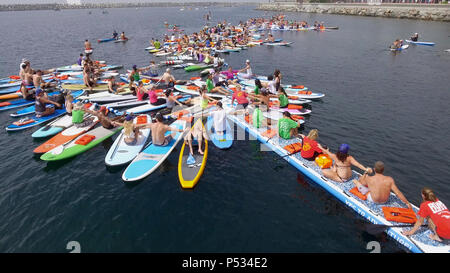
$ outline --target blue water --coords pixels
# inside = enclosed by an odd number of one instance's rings
[[[115,137],[87,152],[70,160],[48,164],[33,156],[32,150],[42,142],[31,139],[34,128],[13,134],[0,129],[0,145],[3,149],[0,188],[0,252],[68,252],[65,245],[70,241],[79,241],[82,252],[368,252],[366,246],[369,241],[381,241],[382,252],[399,252],[404,250],[388,238],[369,236],[363,229],[363,220],[321,188],[303,178],[294,168],[271,152],[262,152],[257,141],[235,141],[231,150],[220,150],[211,145],[205,172],[195,189],[190,191],[182,190],[178,182],[177,165],[180,145],[156,172],[140,182],[132,185],[125,185],[121,178],[124,168],[106,168],[104,158]],[[314,128],[319,129],[319,140],[335,151],[340,143],[349,143],[352,155],[364,165],[372,165],[377,159],[385,162],[387,175],[392,176],[400,189],[413,204],[420,204],[420,188],[430,186],[445,204],[450,205],[450,187],[447,181],[450,176],[449,111],[450,91],[448,73],[450,66],[450,54],[443,51],[450,47],[450,23],[349,16],[289,13],[289,18],[323,21],[330,26],[339,26],[339,30],[323,32],[276,32],[275,36],[295,43],[290,47],[257,47],[223,56],[233,68],[242,68],[246,59],[250,59],[255,73],[266,75],[280,68],[285,83],[304,84],[312,90],[327,94],[323,100],[312,103],[312,113],[305,123],[305,133]],[[100,10],[80,10],[9,12],[1,12],[0,23],[8,32],[1,40],[0,76],[17,74],[20,61],[24,57],[31,61],[32,67],[44,69],[75,63],[86,39],[93,43],[95,58],[130,68],[135,64],[143,67],[153,58],[144,49],[151,38],[161,38],[164,33],[163,21],[179,25],[189,33],[199,30],[204,24],[205,9],[181,11],[177,8],[146,8],[142,9],[110,9],[108,14],[102,14]],[[233,23],[252,17],[274,14],[254,10],[252,6],[212,9],[213,22],[225,19]],[[405,39],[417,31],[425,40],[436,42],[435,47],[413,46],[401,53],[392,53],[386,49],[395,38]],[[126,43],[96,43],[97,39],[108,38],[114,29],[124,32],[131,39]],[[13,121],[8,111],[0,114],[0,125],[4,128]],[[196,75],[177,70],[175,75],[182,80]]]

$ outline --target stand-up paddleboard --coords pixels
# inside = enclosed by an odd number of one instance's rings
[[[106,129],[101,125],[79,136],[66,144],[60,145],[49,151],[43,154],[39,159],[46,161],[56,161],[65,159],[73,157],[86,151],[96,146],[122,129],[122,127],[117,127],[110,129]]]
[[[54,113],[48,116],[40,117],[39,118],[35,116],[25,118],[15,122],[12,124],[6,127],[7,132],[8,131],[18,131],[33,127],[37,125],[45,123],[65,114],[66,113],[66,109],[56,109]]]
[[[178,165],[178,174],[180,183],[182,188],[188,189],[192,189],[197,183],[202,175],[206,165],[208,153],[208,140],[203,137],[203,143],[202,148],[204,153],[203,155],[199,154],[197,149],[193,147],[194,153],[193,157],[195,161],[191,162],[187,159],[190,158],[190,152],[188,144],[184,140],[180,153]],[[201,127],[204,128],[201,118],[197,120],[194,124],[195,127],[197,123],[200,123]],[[197,140],[193,140],[192,146],[196,144]]]
[[[212,67],[214,66],[211,63],[210,65],[202,64],[200,65],[192,65],[184,68],[185,71],[187,72],[191,72],[201,70]]]
[[[296,89],[292,91],[303,91],[308,90],[308,88],[304,86],[293,85],[289,84],[282,84],[281,86],[286,89]],[[246,80],[240,80],[239,84],[240,83],[242,85],[249,86],[254,88],[255,86],[255,81],[254,79],[248,80],[248,79]],[[261,83],[269,83],[269,81],[268,80],[260,79]]]
[[[141,100],[135,99],[131,99],[129,100],[121,101],[105,104],[104,106],[109,109],[115,109],[127,107],[131,107],[146,104],[148,104],[148,100]]]
[[[154,46],[150,46],[144,49],[147,51],[152,50],[156,48]]]
[[[128,38],[126,39],[119,39],[113,42],[115,43],[126,42],[130,39]]]
[[[199,87],[195,86],[183,85],[175,85],[174,88],[179,91],[185,93],[193,95],[199,95]],[[220,93],[207,93],[208,96],[216,98],[224,98],[227,96]]]
[[[433,42],[423,42],[419,41],[405,40],[408,43],[419,45],[433,46],[436,44]]]
[[[12,92],[8,94],[6,94],[0,95],[0,100],[7,100],[23,98],[22,93],[19,91],[15,91],[17,92]]]
[[[114,102],[123,101],[134,99],[137,97],[131,94],[127,95],[114,94],[110,93],[109,94],[108,96],[102,96],[90,98],[89,99],[88,97],[89,101],[94,102],[101,104]]]
[[[163,50],[163,48],[160,48],[158,49],[155,48],[153,49],[148,50],[150,54],[151,53],[155,53]]]
[[[73,125],[73,124],[66,129],[60,132],[36,148],[33,152],[37,154],[41,154],[46,153],[53,149],[70,141],[94,128],[98,122],[98,118],[90,115],[86,115],[87,118],[92,118],[92,122],[89,123],[84,126],[77,126]]]
[[[325,94],[308,91],[299,91],[296,89],[286,88],[285,90],[288,95],[289,95],[290,99],[304,99],[313,100],[322,98],[326,95]]]
[[[33,99],[32,101],[23,99],[18,99],[16,100],[4,102],[0,102],[0,111],[4,111],[21,107],[28,106],[36,103],[35,102]]]
[[[277,110],[272,110],[268,112],[263,112],[263,116],[266,118],[270,118],[269,119],[278,121],[281,118],[283,118],[283,113]],[[300,119],[297,121],[301,124],[305,123],[306,122],[302,119]]]
[[[117,40],[114,38],[107,38],[105,39],[98,39],[97,42],[100,43],[112,41]]]
[[[80,90],[85,89],[90,90],[88,89],[90,88],[83,84],[62,84],[61,88],[67,90]],[[92,88],[93,91],[107,91],[108,89],[108,85],[106,84],[101,84]]]
[[[60,72],[61,71],[82,71],[83,69],[84,68],[80,65],[76,64],[72,65],[70,65],[57,68],[56,67],[56,71]]]
[[[391,51],[401,51],[408,48],[410,46],[408,45],[404,45],[399,48],[395,48],[397,49],[390,48]]]
[[[68,115],[63,115],[65,116],[60,117],[43,127],[33,133],[32,136],[34,138],[42,138],[54,135],[73,125],[72,120],[72,116]]]
[[[16,85],[16,86],[9,87],[0,89],[0,94],[8,94],[16,92],[20,90],[20,85]],[[34,88],[34,86],[29,85],[25,87],[28,89],[28,90],[32,88]]]
[[[312,112],[311,110],[302,108],[303,109],[287,108],[281,108],[274,106],[269,108],[273,111],[277,111],[281,113],[285,112],[286,111],[293,115],[307,115],[311,113]]]
[[[268,42],[264,43],[269,46],[288,46],[294,43],[292,42],[277,42],[273,43]]]
[[[126,110],[125,113],[130,114],[139,114],[148,112],[165,108],[167,106],[166,103],[159,105],[155,105],[151,104],[148,100],[145,101],[147,102],[143,105],[131,108]],[[181,102],[185,101],[191,97],[189,96],[185,96],[179,99],[177,99]],[[117,115],[119,115],[123,114],[122,112],[118,112]]]
[[[116,166],[125,164],[130,162],[139,154],[146,143],[150,133],[150,128],[140,129],[139,134],[136,138],[136,143],[132,144],[127,144],[124,139],[124,128],[120,135],[116,139],[113,144],[110,148],[105,158],[105,164],[109,166]],[[150,115],[141,115],[134,118],[134,124],[138,125],[141,124],[152,123]]]
[[[160,146],[152,144],[148,145],[142,152],[138,154],[128,166],[122,175],[122,179],[127,182],[139,180],[144,178],[149,175],[157,169],[160,165],[170,154],[181,139],[183,134],[179,132],[176,132],[173,138],[167,146]],[[173,123],[170,126],[177,129],[184,130],[186,125],[186,121],[182,120],[178,120]],[[165,135],[167,136],[173,133],[169,131]]]
[[[217,133],[214,127],[214,120],[212,116],[208,116],[207,121],[207,130],[209,137],[215,146],[220,149],[226,149],[231,147],[233,143],[233,141],[234,131],[232,131],[228,121],[229,120],[225,119],[226,126],[226,130],[221,134]]]

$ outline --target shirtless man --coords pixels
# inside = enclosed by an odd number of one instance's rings
[[[374,166],[375,176],[368,176],[368,173],[366,171],[358,180],[354,179],[353,182],[357,185],[358,189],[362,194],[366,194],[368,191],[367,199],[372,202],[379,204],[383,204],[387,202],[389,198],[391,190],[395,193],[399,199],[403,201],[411,210],[412,206],[402,193],[397,187],[393,178],[392,177],[383,175],[384,169],[384,163],[380,161],[377,161]]]
[[[108,92],[115,94],[119,94],[118,93],[123,91],[124,88],[122,87],[118,87],[120,86],[116,83],[115,78],[114,76],[111,76],[109,81],[108,82]]]
[[[26,63],[22,63],[21,68],[19,75],[22,81],[21,83],[20,90],[22,94],[23,98],[29,100],[34,99],[34,96],[29,91],[27,87],[28,86],[32,86],[33,84],[33,76],[32,71]]]
[[[161,113],[157,113],[155,117],[156,119],[156,123],[151,123],[147,124],[144,128],[149,128],[151,129],[152,139],[153,144],[159,146],[167,146],[173,138],[174,137],[174,133],[170,134],[172,135],[165,136],[166,131],[177,132],[183,132],[183,130],[174,128],[167,125],[163,123],[164,119]]]
[[[44,82],[42,78],[42,72],[41,70],[37,70],[35,74],[32,77],[34,86],[36,87],[40,87],[42,89],[52,86],[52,83],[48,82]]]
[[[85,48],[85,50],[91,50],[92,48],[91,44],[88,39],[86,39],[84,44]]]
[[[169,87],[173,87],[176,81],[175,77],[171,74],[171,72],[170,68],[167,68],[165,73],[162,76],[160,80],[160,81],[164,81],[167,85]]]

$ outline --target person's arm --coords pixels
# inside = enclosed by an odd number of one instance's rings
[[[420,216],[419,215],[418,219],[411,230],[407,231],[402,231],[402,234],[406,236],[409,236],[414,234],[420,227],[421,226],[423,225],[425,218],[424,218]]]
[[[84,109],[84,112],[91,114],[98,117],[98,113],[95,111],[93,111],[89,109]]]
[[[180,132],[184,132],[184,130],[175,128],[168,126],[165,128],[169,131],[175,132],[173,131]]]
[[[40,99],[42,100],[41,101],[47,104],[52,104],[58,107],[62,107],[61,106],[59,103],[55,102],[54,102],[50,100],[45,97],[44,97]]]
[[[350,163],[355,166],[362,170],[364,170],[369,173],[372,173],[372,169],[368,167],[366,167],[361,164],[352,157],[354,156],[350,156]]]
[[[392,183],[391,190],[396,194],[398,198],[408,206],[408,208],[412,209],[412,206],[406,198],[402,193],[397,187],[394,180],[392,178]]]

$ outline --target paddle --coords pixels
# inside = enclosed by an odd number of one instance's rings
[[[74,139],[72,139],[68,141],[63,144],[56,147],[50,151],[53,155],[57,155],[61,154],[64,150],[66,145],[72,141]]]
[[[412,227],[415,225],[413,224],[394,225],[389,225],[377,224],[367,223],[365,226],[366,231],[370,234],[375,235],[377,235],[382,233],[386,231],[386,229],[390,228],[399,227]],[[421,225],[421,227],[425,227],[429,225]]]

